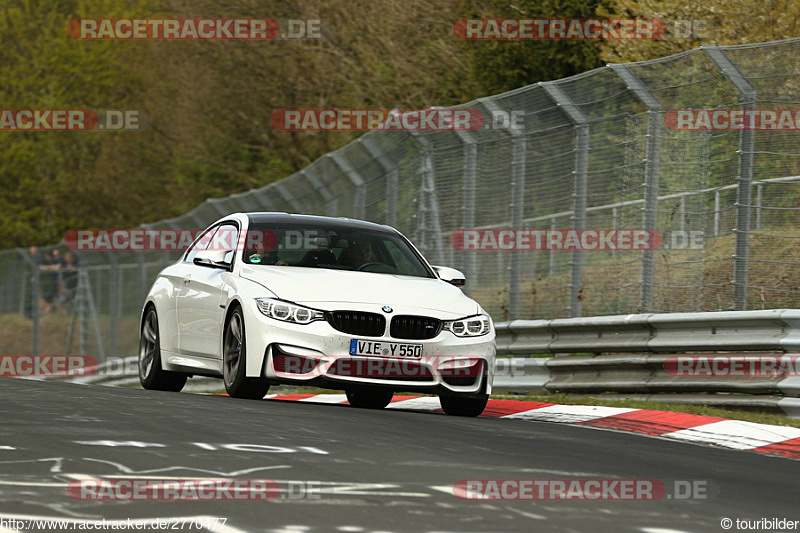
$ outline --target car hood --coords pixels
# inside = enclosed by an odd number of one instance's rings
[[[413,307],[446,313],[448,318],[459,318],[481,312],[478,304],[461,292],[458,288],[438,279],[386,274],[284,266],[263,266],[257,267],[241,266],[240,276],[264,286],[281,299],[324,310],[342,309],[341,303],[387,305],[398,310]]]

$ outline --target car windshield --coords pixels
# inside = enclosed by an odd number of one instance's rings
[[[249,229],[243,254],[243,262],[252,265],[289,266],[370,272],[432,278],[433,275],[410,245],[400,235],[387,231],[310,224],[304,225],[293,224],[255,223]]]

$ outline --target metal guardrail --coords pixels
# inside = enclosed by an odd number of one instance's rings
[[[647,314],[545,320],[520,320],[496,324],[498,355],[519,355],[548,354],[554,357],[499,359],[494,384],[496,391],[526,392],[602,393],[647,394],[647,399],[718,405],[763,407],[767,405],[780,408],[790,416],[800,418],[800,398],[789,398],[800,394],[800,376],[782,377],[688,377],[672,375],[665,370],[665,362],[670,355],[697,352],[751,353],[756,352],[779,353],[800,352],[800,310],[779,310],[694,313]],[[593,355],[569,355],[575,353]]]
[[[692,352],[783,354],[800,351],[800,310],[781,309],[760,311],[622,315],[618,316],[541,320],[520,320],[496,324],[498,356],[545,354],[553,357],[498,357],[494,380],[494,392],[590,393],[594,396],[728,407],[779,408],[791,418],[800,418],[800,398],[791,396],[800,396],[800,376],[782,377],[686,377],[671,375],[665,370],[665,363],[671,355]],[[135,356],[102,364],[98,375],[75,378],[70,381],[117,386],[135,386],[138,382]],[[212,378],[192,378],[186,390],[205,391],[222,390],[220,381]],[[569,355],[573,353],[594,355]]]
[[[632,352],[679,353],[689,350],[700,351],[736,350],[741,351],[800,351],[800,310],[775,309],[777,310],[690,313],[640,314],[544,320],[518,320],[496,324],[498,354],[531,354]]]

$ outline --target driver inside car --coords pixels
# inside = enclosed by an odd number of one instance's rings
[[[282,266],[289,265],[280,258],[275,250],[263,251],[264,250],[256,251],[246,253],[247,261],[252,264],[260,264]]]
[[[343,251],[339,261],[340,265],[348,266],[354,269],[357,269],[368,263],[372,262],[372,247],[370,239],[360,238],[355,238],[349,242],[349,246]]]

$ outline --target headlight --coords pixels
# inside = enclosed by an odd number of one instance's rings
[[[324,320],[324,312],[307,308],[279,300],[267,298],[256,299],[258,308],[265,316],[282,321],[301,324],[307,324],[317,320]]]
[[[491,318],[486,315],[477,315],[457,320],[444,322],[443,329],[450,332],[459,337],[472,337],[485,335],[489,333],[491,329]]]

